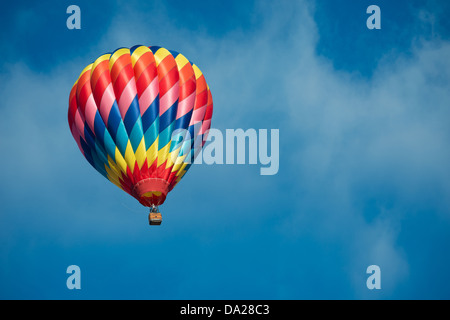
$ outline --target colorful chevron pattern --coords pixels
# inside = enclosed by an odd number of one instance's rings
[[[131,48],[120,48],[111,53],[102,55],[84,69],[73,86],[69,98],[68,122],[71,132],[80,150],[89,163],[99,172],[118,187],[133,196],[145,206],[161,205],[165,200],[167,195],[186,173],[203,146],[210,128],[213,108],[212,96],[204,76],[198,67],[181,54],[161,47],[135,46]]]

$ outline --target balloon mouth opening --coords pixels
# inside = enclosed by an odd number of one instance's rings
[[[169,183],[163,179],[155,178],[148,178],[138,182],[134,187],[132,191],[132,195],[143,205],[149,207],[153,206],[157,206],[163,204],[167,195],[169,191]]]

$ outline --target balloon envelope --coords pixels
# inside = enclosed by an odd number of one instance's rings
[[[182,178],[203,146],[210,128],[213,107],[212,96],[204,76],[198,67],[190,62],[182,54],[159,47],[136,46],[131,48],[120,48],[111,53],[100,56],[83,70],[71,90],[69,100],[68,122],[73,136],[80,150],[90,164],[99,172],[117,186],[137,199],[145,206],[160,206],[165,200],[167,195]]]

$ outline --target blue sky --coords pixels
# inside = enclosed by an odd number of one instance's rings
[[[449,299],[450,206],[449,131],[450,25],[447,18],[450,7],[447,1],[276,1],[169,1],[76,1],[19,1],[3,4],[1,13],[0,146],[3,152],[0,191],[0,299],[442,299]],[[66,119],[69,90],[82,69],[100,54],[135,44],[158,45],[178,51],[200,66],[212,91],[214,102],[213,127],[223,130],[230,128],[280,129],[280,170],[276,176],[260,176],[258,165],[194,165],[163,206],[164,223],[152,229],[147,225],[147,210],[92,169],[79,152],[71,136]],[[66,29],[66,7],[75,3],[81,8],[82,30]],[[382,290],[367,290],[365,269],[372,264],[380,265]],[[366,8],[373,3],[381,7],[381,30],[366,29]],[[81,268],[81,290],[66,289],[66,268],[73,263]]]

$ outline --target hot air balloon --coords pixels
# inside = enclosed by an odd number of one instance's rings
[[[164,202],[168,194],[186,173],[204,145],[210,127],[213,108],[212,96],[204,76],[198,67],[180,53],[155,46],[148,47],[139,45],[131,48],[120,48],[111,53],[102,55],[84,69],[71,89],[69,100],[68,121],[71,132],[81,152],[89,163],[107,179],[139,201],[142,205],[150,208],[149,221],[150,225],[159,225],[162,219],[159,208]]]

